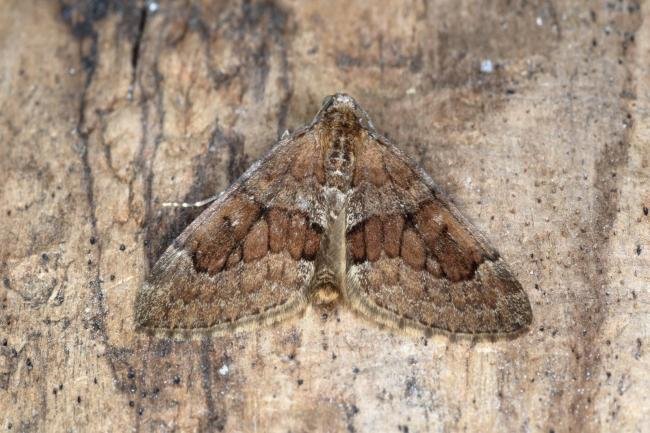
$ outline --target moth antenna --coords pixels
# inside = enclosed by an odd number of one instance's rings
[[[198,207],[202,207],[216,200],[221,194],[216,195],[206,199],[191,203],[185,202],[166,202],[162,203],[162,207],[179,207],[183,208]]]

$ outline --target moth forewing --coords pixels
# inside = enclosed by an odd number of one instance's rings
[[[348,95],[338,94],[328,97],[312,123],[292,135],[283,135],[280,143],[250,169],[175,240],[156,265],[136,297],[136,321],[141,327],[184,332],[195,330],[222,332],[274,323],[300,314],[308,303],[329,308],[340,306],[350,308],[374,323],[431,334],[509,335],[526,328],[533,319],[528,297],[501,258],[480,233],[467,222],[424,171],[396,147],[378,134],[364,110]]]

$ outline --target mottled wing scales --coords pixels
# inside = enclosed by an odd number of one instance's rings
[[[445,332],[476,334],[496,334],[513,332],[529,324],[532,318],[529,302],[521,286],[513,277],[499,256],[443,196],[428,177],[397,149],[382,140],[368,136],[359,151],[347,213],[348,228],[346,237],[348,266],[346,291],[351,305],[370,319],[395,327],[408,327],[422,330],[426,333]]]
[[[371,320],[394,327],[416,329],[429,333],[438,332],[497,335],[515,332],[531,323],[532,315],[528,299],[499,256],[446,199],[424,172],[392,145],[377,135],[365,113],[350,96],[337,94],[327,99],[311,126],[281,141],[267,156],[249,170],[181,234],[158,261],[136,298],[136,322],[143,327],[171,330],[228,330],[251,324],[273,323],[303,310],[307,303],[328,304],[339,299]]]
[[[175,257],[170,258],[169,264],[158,271],[156,277],[149,278],[138,301],[143,308],[137,308],[139,324],[149,328],[182,329],[212,329],[229,325],[233,326],[259,320],[261,315],[270,316],[288,314],[302,302],[300,290],[313,272],[313,264],[306,262],[298,263],[286,254],[264,256],[259,260],[251,263],[239,262],[213,275],[201,272],[187,272],[193,265],[191,258],[182,251],[178,251]]]
[[[314,260],[320,244],[324,211],[318,200],[320,187],[324,178],[318,143],[307,133],[286,140],[275,147],[262,163],[254,166],[217,201],[194,221],[177,239],[156,264],[136,299],[136,320],[142,327],[178,330],[189,329],[231,329],[251,323],[273,322],[300,311],[305,307],[304,289],[314,273]]]

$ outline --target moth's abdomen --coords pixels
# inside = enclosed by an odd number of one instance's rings
[[[338,280],[335,273],[329,269],[321,269],[316,271],[316,273],[312,279],[309,289],[308,297],[313,305],[319,305],[332,304],[338,300],[341,295],[341,293]]]

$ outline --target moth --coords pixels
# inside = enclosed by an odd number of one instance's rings
[[[494,248],[469,223],[423,170],[377,131],[366,113],[350,95],[336,94],[327,98],[310,125],[286,135],[187,227],[159,259],[135,298],[135,320],[139,327],[176,333],[189,333],[200,330],[221,333],[252,326],[269,325],[301,314],[310,306],[317,309],[349,308],[376,325],[419,332],[425,335],[455,333],[478,335],[510,334],[526,328],[533,319],[527,295]]]

